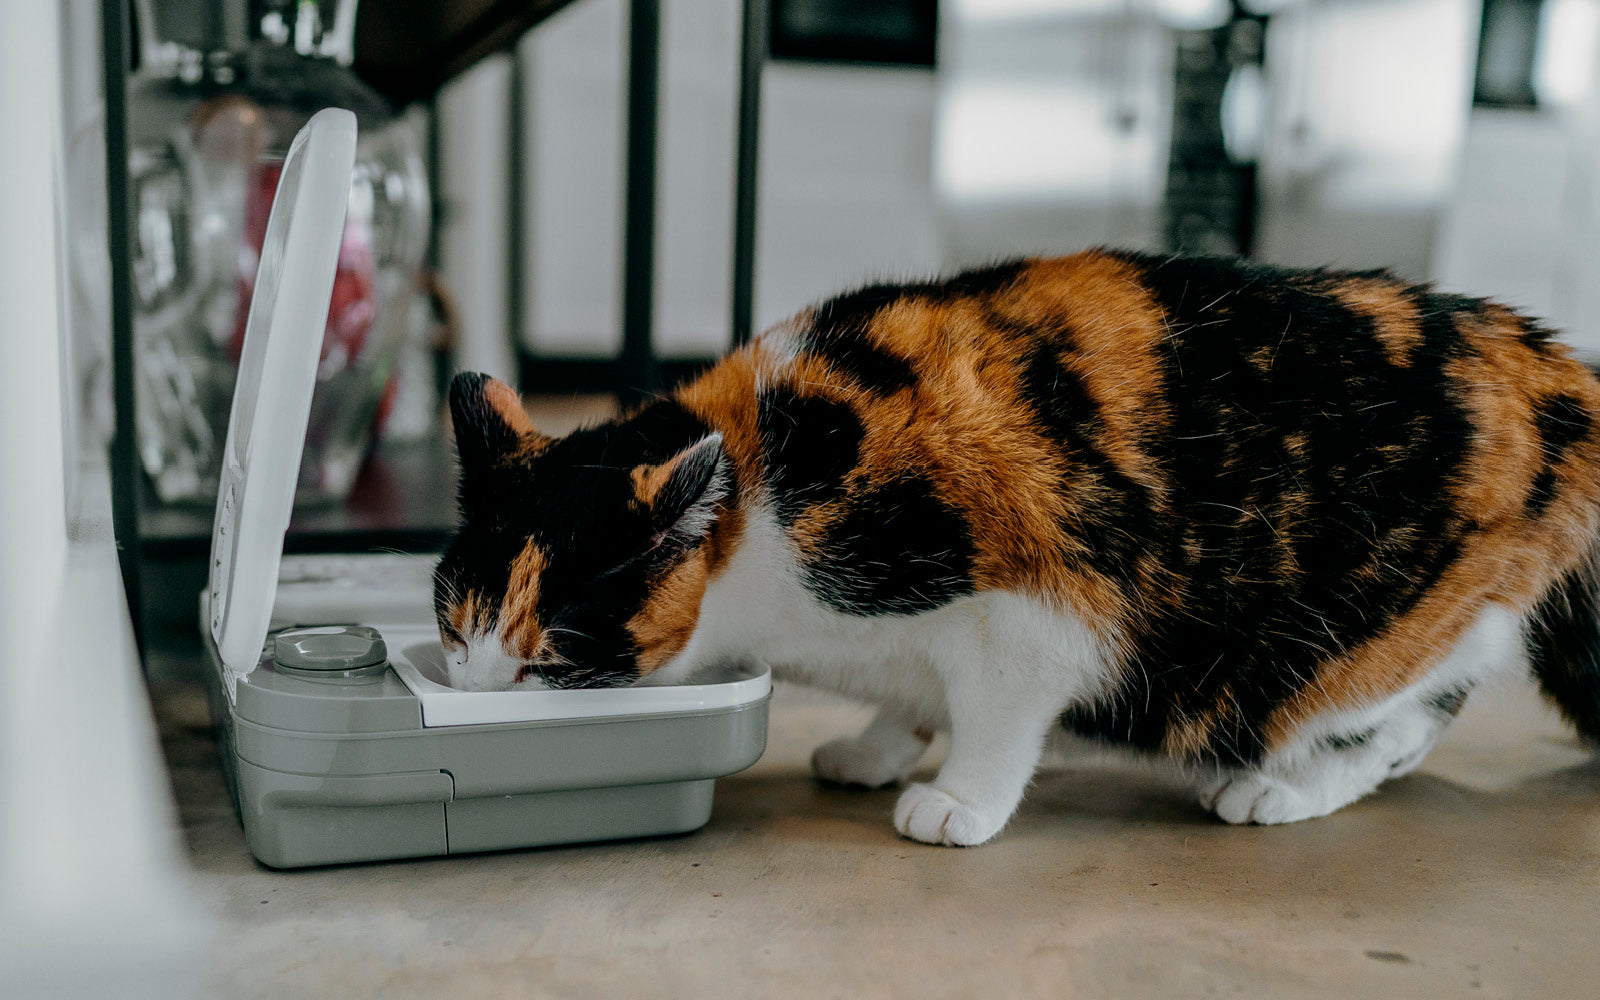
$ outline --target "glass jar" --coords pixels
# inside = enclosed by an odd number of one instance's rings
[[[142,464],[163,502],[214,504],[220,459],[259,252],[283,156],[299,128],[320,109],[336,105],[356,113],[360,130],[345,227],[297,489],[297,502],[337,502],[349,492],[381,421],[395,359],[403,338],[427,239],[428,195],[415,128],[348,69],[355,1],[251,0],[255,21],[242,45],[206,51],[159,37],[163,0],[141,0],[141,68],[129,87],[130,177],[138,438]]]

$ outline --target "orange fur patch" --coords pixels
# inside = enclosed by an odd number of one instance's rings
[[[1376,278],[1362,277],[1345,280],[1332,289],[1332,296],[1350,310],[1373,321],[1377,337],[1391,363],[1399,367],[1409,367],[1415,352],[1422,344],[1421,319],[1416,304],[1404,294],[1404,286],[1395,281]]]
[[[660,491],[665,485],[677,464],[677,459],[657,465],[638,466],[631,471],[630,476],[636,498],[644,505],[652,505]]]
[[[1208,753],[1214,729],[1220,714],[1218,706],[1212,706],[1185,720],[1172,722],[1164,736],[1161,745],[1163,751],[1181,759],[1203,759]]]
[[[500,611],[499,622],[502,645],[509,653],[530,660],[536,656],[542,644],[543,630],[537,614],[541,575],[547,564],[547,556],[531,539],[512,563],[507,585],[506,595]]]
[[[732,471],[733,485],[701,550],[707,553],[709,575],[715,576],[727,565],[743,536],[745,502],[754,498],[761,488],[763,463],[759,435],[755,387],[770,377],[777,360],[770,339],[762,338],[740,348],[697,379],[676,391],[675,398],[690,414],[723,434],[722,449]]]
[[[480,619],[480,608],[476,591],[468,591],[458,603],[448,609],[447,619],[455,634],[465,638],[473,634]]]
[[[976,551],[974,582],[981,589],[1012,589],[1069,607],[1107,636],[1127,605],[1117,586],[1085,568],[1090,555],[1060,529],[1064,520],[1094,511],[1092,488],[1070,476],[1072,458],[1018,414],[1028,412],[1016,380],[1025,356],[1038,347],[1052,351],[1063,368],[1078,377],[1098,405],[1104,424],[1097,444],[1122,473],[1162,497],[1165,482],[1138,440],[1166,426],[1166,405],[1149,387],[1160,384],[1158,349],[1165,335],[1162,313],[1125,263],[1095,253],[1028,265],[1006,293],[940,305],[897,306],[880,314],[871,331],[874,340],[915,361],[920,380],[914,391],[884,400],[862,399],[855,402],[867,429],[863,468],[926,470],[939,497],[966,515]],[[1017,335],[1016,330],[1061,331],[1043,343]],[[1151,585],[1164,574],[1157,565],[1142,567]]]
[[[793,331],[780,329],[745,347],[675,395],[689,411],[724,433],[724,445],[744,494],[761,488],[762,461],[753,386],[782,383],[801,396],[819,396],[851,407],[864,429],[857,469],[845,481],[846,495],[913,474],[929,479],[939,499],[965,515],[976,552],[973,582],[981,589],[1015,589],[1070,608],[1107,634],[1125,610],[1124,597],[1111,582],[1083,568],[1089,553],[1074,551],[1059,528],[1063,518],[1086,507],[1093,497],[1064,498],[1059,488],[1068,462],[1054,442],[1016,416],[1023,407],[1016,382],[1019,366],[1032,345],[1001,324],[1063,331],[1057,345],[1062,363],[1081,378],[1106,415],[1103,449],[1123,473],[1162,497],[1166,488],[1152,457],[1137,443],[1168,423],[1166,403],[1148,388],[1159,383],[1159,350],[1166,333],[1162,314],[1127,263],[1092,253],[1027,265],[1007,293],[937,302],[911,297],[891,304],[876,315],[866,333],[870,344],[909,363],[918,379],[910,388],[884,397],[862,389],[826,359],[786,348]],[[809,551],[844,509],[838,502],[812,506],[799,517],[789,535],[802,552]],[[723,565],[742,524],[724,517],[712,531],[712,573]],[[1142,570],[1153,593],[1167,573],[1152,560]],[[803,314],[787,325],[803,328],[810,316]]]
[[[703,547],[674,569],[654,587],[643,608],[628,622],[627,627],[639,649],[637,660],[641,675],[653,672],[685,648],[698,622],[699,608],[708,580],[708,555]]]
[[[551,444],[553,439],[540,433],[536,428],[515,389],[500,380],[488,378],[483,387],[483,397],[495,412],[520,438],[520,444],[507,458],[521,458],[540,452]]]
[[[534,433],[535,429],[521,402],[520,397],[512,387],[497,379],[488,378],[483,387],[483,395],[485,400],[509,427],[520,434]]]

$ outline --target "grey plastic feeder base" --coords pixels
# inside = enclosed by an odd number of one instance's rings
[[[211,705],[224,766],[251,852],[269,867],[284,868],[475,852],[684,833],[701,827],[710,819],[715,779],[754,764],[765,749],[770,692],[748,703],[707,710],[425,728],[419,700],[391,669],[339,683],[276,669],[269,655],[239,688],[238,701],[229,702],[216,649],[209,641]]]

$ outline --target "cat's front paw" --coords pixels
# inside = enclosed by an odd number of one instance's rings
[[[1008,817],[987,815],[962,803],[947,793],[931,785],[918,783],[911,786],[902,794],[897,803],[894,819],[896,829],[903,836],[926,843],[953,846],[974,846],[985,842],[998,833]]]
[[[899,761],[891,759],[881,746],[857,738],[841,737],[819,746],[812,755],[811,765],[814,776],[825,782],[842,785],[862,786],[875,789],[903,781],[911,769]]]
[[[1229,824],[1250,824],[1273,825],[1300,821],[1320,814],[1302,792],[1283,783],[1259,774],[1245,774],[1219,778],[1201,792],[1200,803]]]

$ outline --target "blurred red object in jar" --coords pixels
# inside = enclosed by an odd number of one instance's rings
[[[352,208],[345,225],[320,357],[319,378],[324,379],[355,362],[361,355],[377,314],[376,273],[369,220]],[[236,364],[241,354],[247,318],[265,231],[282,167],[282,163],[261,163],[252,172],[243,231],[245,245],[241,250],[237,280],[238,294],[235,323],[229,346],[229,356]]]

